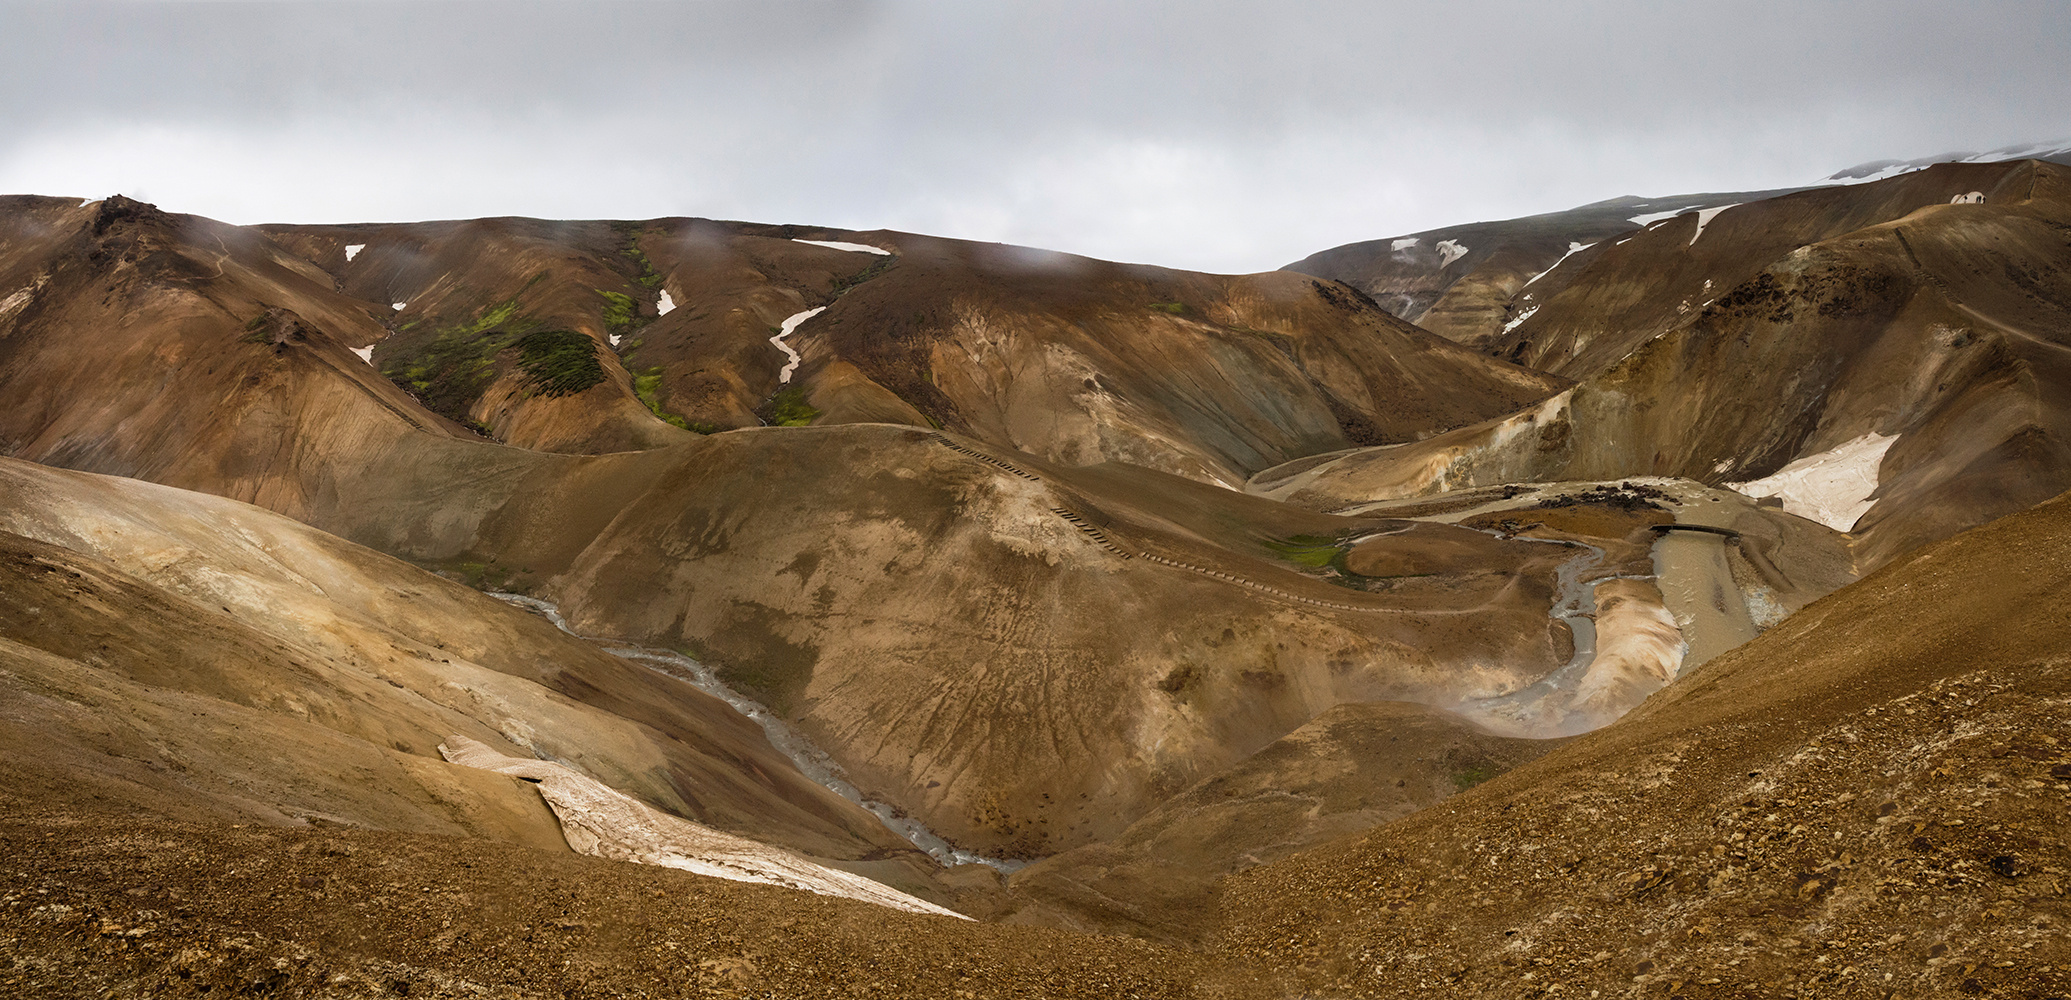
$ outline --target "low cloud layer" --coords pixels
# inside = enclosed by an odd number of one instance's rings
[[[1864,160],[1986,148],[2071,134],[2071,9],[2060,3],[1703,4],[1375,3],[301,3],[0,4],[0,190],[96,196],[118,191],[233,222],[386,220],[516,214],[556,217],[702,216],[921,231],[1228,272],[1267,269],[1337,243],[1571,206],[1612,196],[1801,184]]]

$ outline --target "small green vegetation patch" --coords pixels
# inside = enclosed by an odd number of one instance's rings
[[[869,266],[849,276],[835,278],[831,284],[831,293],[837,296],[844,294],[850,290],[885,273],[897,263],[898,258],[893,255],[879,258]]]
[[[659,397],[659,392],[663,376],[663,369],[656,365],[634,376],[633,383],[636,396],[656,417],[674,426],[701,434],[710,434],[717,431],[716,425],[704,422],[692,422],[680,415],[663,410]]]
[[[774,398],[772,413],[775,426],[790,427],[809,426],[822,412],[806,403],[804,391],[800,386],[792,385],[781,390]]]
[[[601,315],[607,330],[612,335],[622,335],[634,327],[640,319],[635,300],[626,294],[600,289],[596,293],[606,301]]]
[[[612,224],[612,228],[624,242],[620,254],[638,267],[639,273],[632,279],[639,285],[650,290],[658,289],[663,283],[664,277],[655,270],[651,261],[641,248],[638,241],[643,232],[656,232],[651,230],[644,231],[638,223],[619,222]]]
[[[452,331],[441,334],[411,351],[394,351],[384,374],[417,397],[432,411],[457,421],[469,422],[469,408],[494,379],[494,357],[506,342],[500,337],[483,337]]]
[[[634,280],[643,287],[651,290],[658,289],[664,280],[662,275],[655,270],[650,260],[637,243],[633,241],[622,253],[640,268],[640,273]]]
[[[605,373],[598,359],[596,345],[590,337],[575,331],[550,329],[531,332],[518,339],[516,346],[520,353],[520,366],[531,385],[542,395],[556,397],[579,393],[604,380]]]
[[[1455,771],[1451,776],[1457,790],[1463,792],[1489,780],[1501,773],[1499,768],[1493,764],[1483,763]]]
[[[518,313],[518,301],[514,299],[496,304],[487,310],[474,322],[462,327],[456,328],[453,332],[465,335],[477,335],[498,329],[513,319]]]
[[[470,417],[470,408],[496,377],[496,357],[519,335],[529,331],[535,323],[520,316],[518,302],[514,299],[492,305],[466,324],[442,327],[429,335],[417,334],[387,342],[382,349],[383,375],[410,392],[434,412],[467,425],[479,427]],[[398,331],[408,334],[415,321]]]
[[[479,591],[503,590],[511,575],[508,569],[488,563],[463,561],[455,564],[453,572],[468,586]]]
[[[1333,538],[1305,535],[1298,535],[1287,539],[1267,540],[1266,546],[1288,561],[1311,569],[1321,569],[1331,566],[1340,556],[1339,542]]]
[[[1179,302],[1155,302],[1149,304],[1149,308],[1174,315],[1181,315],[1187,311],[1185,305]]]

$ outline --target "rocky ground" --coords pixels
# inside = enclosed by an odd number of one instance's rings
[[[260,996],[305,997],[772,997],[1091,998],[1184,996],[1214,966],[1210,958],[1129,939],[911,915],[850,901],[471,839],[357,831],[171,824],[156,819],[52,812],[14,798],[0,827],[0,993],[21,998]]]

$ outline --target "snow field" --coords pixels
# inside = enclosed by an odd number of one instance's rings
[[[783,321],[779,333],[769,338],[769,342],[785,353],[789,359],[779,372],[780,384],[788,383],[802,361],[802,355],[783,341],[798,329],[804,322],[825,311],[826,307],[822,306],[792,315]]]
[[[791,241],[812,245],[852,252],[861,252],[887,256],[891,255],[890,251],[874,246],[848,242],[795,239]]]
[[[772,885],[824,895],[853,899],[909,912],[969,918],[858,875],[822,866],[790,851],[664,813],[574,769],[555,762],[504,755],[488,745],[455,734],[438,747],[450,763],[529,779],[556,815],[570,847],[578,853],[613,860],[666,867],[729,880]]]
[[[1727,205],[1703,209],[1697,213],[1697,228],[1691,240],[1689,245],[1694,245],[1701,236],[1706,226],[1721,213],[1742,203],[1733,203]]]
[[[1544,271],[1538,273],[1526,282],[1527,287],[1555,269],[1569,257],[1583,250],[1593,247],[1595,243],[1585,244],[1571,241],[1568,249],[1562,257]]]
[[[1842,532],[1851,532],[1859,519],[1873,506],[1881,460],[1898,436],[1871,432],[1823,452],[1796,459],[1774,474],[1758,480],[1725,485],[1749,497],[1781,497],[1785,511],[1814,520]]]

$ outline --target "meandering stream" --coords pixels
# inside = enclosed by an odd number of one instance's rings
[[[1670,672],[1669,683],[1716,655],[1750,640],[1758,633],[1727,561],[1723,535],[1664,531],[1651,547],[1652,574],[1591,577],[1605,559],[1605,550],[1591,545],[1489,531],[1511,540],[1575,546],[1585,550],[1556,569],[1556,593],[1548,616],[1567,625],[1575,642],[1569,661],[1537,681],[1509,694],[1462,703],[1455,709],[1497,729],[1528,736],[1568,735],[1609,722],[1604,718],[1585,725],[1563,716],[1567,702],[1577,694],[1598,656],[1596,587],[1616,579],[1650,580],[1662,593],[1662,606],[1674,620],[1682,640],[1681,655]],[[1729,495],[1688,481],[1652,478],[1628,480],[1659,488],[1677,501],[1675,520],[1684,524],[1726,527],[1743,505],[1723,502]],[[1455,523],[1480,513],[1517,508],[1518,501],[1508,498],[1468,509],[1412,519]],[[1543,498],[1595,484],[1562,483],[1538,487]]]

